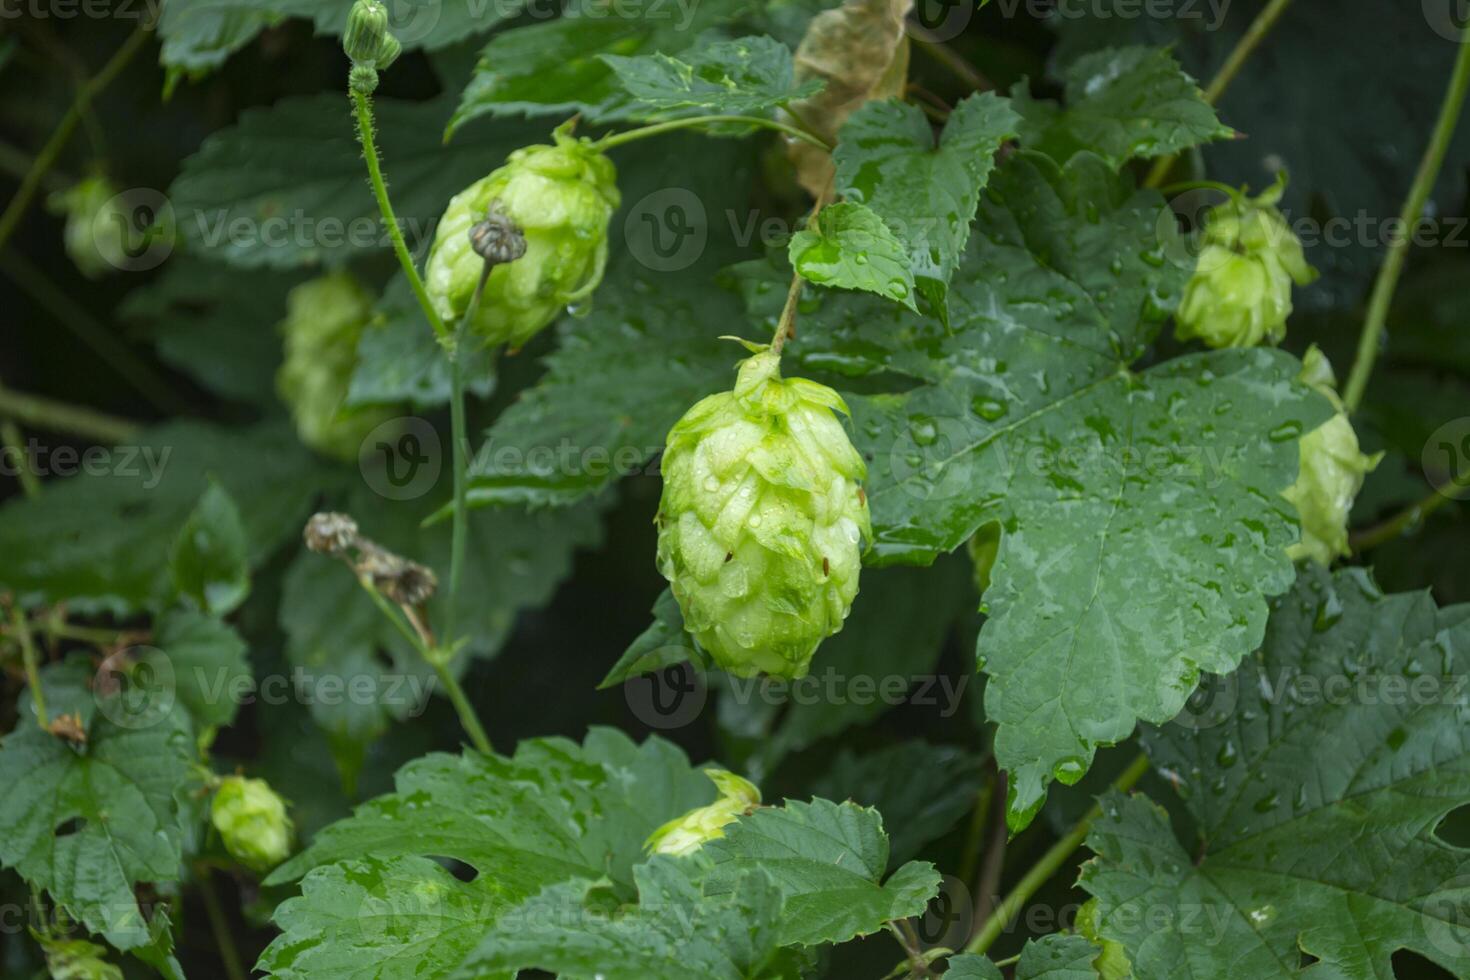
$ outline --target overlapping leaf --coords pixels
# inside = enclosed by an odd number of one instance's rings
[[[1263,648],[1215,693],[1225,710],[1222,723],[1200,728],[1215,716],[1200,712],[1144,736],[1153,761],[1174,782],[1195,822],[1196,840],[1178,840],[1164,813],[1144,798],[1109,797],[1088,841],[1099,857],[1084,868],[1082,885],[1100,900],[1099,928],[1103,937],[1124,943],[1140,980],[1231,972],[1254,977],[1293,977],[1328,969],[1342,976],[1390,976],[1394,951],[1410,948],[1459,976],[1470,970],[1470,933],[1463,914],[1470,887],[1470,859],[1435,833],[1445,814],[1470,803],[1470,737],[1465,726],[1464,669],[1470,650],[1470,606],[1437,609],[1427,593],[1383,595],[1362,569],[1330,574],[1314,568],[1305,571],[1292,592],[1275,602]],[[1304,954],[1322,962],[1310,971],[1302,966]],[[1147,925],[1136,917],[1142,908],[1153,915]]]
[[[175,539],[170,559],[170,572],[176,592],[195,608],[218,615],[227,615],[248,597],[250,587],[249,548],[239,510],[234,501],[218,484],[211,482]]]
[[[907,249],[876,213],[864,205],[851,202],[843,202],[826,208],[818,216],[815,228],[800,230],[790,241],[789,256],[793,266],[804,279],[821,285],[873,292],[898,302],[916,312],[914,280]]]
[[[1015,980],[1096,980],[1098,973],[1091,964],[1099,949],[1080,936],[1054,933],[1039,939],[1028,941],[1021,954],[1014,973]],[[1004,974],[992,961],[977,955],[961,955],[950,958],[945,976],[957,980],[1002,980]]]
[[[1011,95],[1022,120],[1019,135],[1023,147],[1047,154],[1063,164],[1078,152],[1094,152],[1117,168],[1130,158],[1165,156],[1205,142],[1230,138],[1235,131],[1219,122],[1213,109],[1167,49],[1142,47],[1100,50],[1077,59],[1065,69],[1066,106],[1034,100],[1028,96],[1025,82],[1017,84]]]
[[[606,53],[600,58],[614,70],[623,89],[641,105],[654,110],[702,109],[725,114],[751,114],[786,104],[793,99],[810,97],[822,88],[822,82],[811,79],[799,85],[795,84],[792,54],[786,46],[769,37],[758,36],[703,44],[676,57],[663,53],[629,57]]]

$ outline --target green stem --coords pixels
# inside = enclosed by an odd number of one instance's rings
[[[1406,259],[1413,229],[1420,219],[1443,163],[1470,85],[1470,27],[1462,32],[1456,61],[1435,128],[1420,164],[1402,212],[1402,233],[1390,240],[1387,256],[1374,284],[1353,367],[1342,398],[1351,413],[1359,407],[1381,345],[1382,336],[1394,293]]]
[[[1382,523],[1351,534],[1349,541],[1353,554],[1360,554],[1377,546],[1401,536],[1410,528],[1418,524],[1452,498],[1437,490]]]
[[[468,444],[465,397],[465,383],[462,360],[462,340],[478,314],[484,290],[492,269],[488,260],[483,266],[478,282],[459,324],[455,341],[448,353],[450,365],[453,486],[453,513],[450,572],[447,602],[445,637],[451,644],[458,640],[457,627],[458,600],[468,536],[467,481],[467,454]]]
[[[381,612],[407,640],[415,651],[426,660],[432,662],[434,654],[423,638],[408,623],[403,613],[376,589],[370,579],[365,576],[358,576],[358,582]]]
[[[634,141],[671,131],[709,124],[728,123],[743,124],[775,130],[808,143],[830,153],[833,148],[819,137],[800,128],[774,120],[755,116],[731,115],[708,115],[666,121],[619,133],[611,134],[596,142],[595,146],[602,152]]]
[[[95,439],[100,442],[114,444],[127,442],[138,434],[140,426],[133,422],[95,411],[42,397],[0,388],[0,418],[7,418],[31,428],[37,428]]]
[[[200,876],[200,889],[219,955],[229,980],[248,980],[223,908],[213,886],[212,876],[206,872]]]
[[[1021,956],[1018,954],[1002,960],[995,961],[994,964],[998,969],[1003,969],[1018,964]]]
[[[141,49],[150,34],[152,25],[146,23],[131,35],[97,74],[80,86],[70,107],[26,173],[15,196],[0,215],[0,249],[9,240],[32,201],[46,174],[54,164],[93,100],[109,85]]]
[[[12,619],[15,632],[21,647],[24,667],[31,698],[41,729],[49,729],[49,717],[39,672],[39,660],[31,632],[23,610],[17,606],[12,611]]]
[[[994,89],[994,85],[964,58],[950,48],[929,30],[914,22],[906,24],[906,30],[910,37],[918,47],[965,84],[973,91],[986,91]]]
[[[1094,820],[1101,814],[1101,806],[1095,804],[1073,828],[1050,848],[1027,872],[986,921],[983,927],[966,947],[965,952],[983,956],[1031,898],[1083,844]],[[1112,788],[1120,793],[1133,787],[1149,768],[1149,761],[1146,756],[1140,754],[1113,783]]]
[[[1290,4],[1291,0],[1270,0],[1229,54],[1225,62],[1204,91],[1204,100],[1211,105],[1216,105],[1250,56],[1271,30]],[[1145,187],[1156,187],[1163,182],[1177,159],[1177,155],[1168,155],[1157,160],[1144,183]]]
[[[18,480],[25,496],[34,499],[41,495],[41,484],[36,474],[32,469],[26,453],[23,433],[12,419],[2,419],[0,423],[0,442],[13,458]]]
[[[429,660],[457,712],[462,726],[475,748],[484,754],[492,754],[493,748],[476,713],[460,683],[449,669],[449,658],[442,656],[432,656]]]
[[[394,212],[382,172],[375,140],[375,126],[370,96],[354,89],[351,94],[354,103],[358,134],[372,186],[382,218],[386,225],[395,254],[425,315],[441,344],[452,343],[451,334],[432,304],[403,237],[401,228]]]

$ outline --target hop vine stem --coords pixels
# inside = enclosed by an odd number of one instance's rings
[[[716,124],[741,124],[774,130],[791,137],[808,143],[830,153],[833,149],[825,140],[801,128],[763,117],[736,115],[705,115],[661,122],[606,136],[596,142],[596,147],[602,151],[670,131]]]
[[[29,625],[22,609],[17,604],[12,610],[12,620],[15,634],[21,647],[24,668],[31,699],[40,725],[44,729],[49,727],[49,716],[39,673],[39,657]]]
[[[1419,221],[1442,166],[1470,85],[1470,27],[1465,27],[1459,39],[1457,57],[1437,121],[1403,208],[1401,233],[1390,240],[1387,255],[1374,284],[1360,338],[1356,358],[1342,398],[1349,411],[1354,412],[1359,408],[1382,343],[1382,338],[1392,300],[1406,260],[1413,229]]]

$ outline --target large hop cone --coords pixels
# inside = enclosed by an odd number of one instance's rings
[[[1255,346],[1263,342],[1278,343],[1285,335],[1287,319],[1293,309],[1292,287],[1311,283],[1317,274],[1306,261],[1300,241],[1275,205],[1284,190],[1283,181],[1257,197],[1233,200],[1210,211],[1202,240],[1202,249],[1176,315],[1177,333],[1181,340],[1196,338],[1214,348]]]
[[[484,267],[484,259],[472,248],[469,233],[492,207],[518,226],[527,245],[523,257],[493,268],[471,330],[489,344],[505,343],[518,348],[555,318],[565,307],[586,301],[601,280],[608,252],[608,223],[620,200],[614,166],[591,142],[574,138],[565,129],[557,130],[553,146],[535,145],[516,150],[505,164],[454,197],[439,224],[426,269],[426,288],[439,315],[450,322],[465,314]]]
[[[839,394],[826,386],[802,379],[781,379],[778,355],[764,350],[742,363],[734,390],[707,397],[692,407],[670,432],[663,462],[664,489],[659,514],[658,563],[682,610],[686,628],[725,671],[737,675],[804,676],[818,644],[840,629],[857,592],[863,545],[871,535],[869,513],[861,485],[867,470],[835,413],[848,411]]]

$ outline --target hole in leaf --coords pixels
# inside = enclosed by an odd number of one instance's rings
[[[1394,976],[1400,980],[1453,980],[1454,974],[1418,953],[1408,950],[1398,950],[1393,955],[1391,961]]]
[[[1451,811],[1443,817],[1435,829],[1434,836],[1448,845],[1461,848],[1470,848],[1470,803]]]
[[[54,832],[55,836],[59,838],[70,836],[81,832],[86,827],[86,821],[82,818],[78,817],[74,817],[64,821],[57,826]]]
[[[1304,970],[1308,967],[1319,962],[1319,958],[1304,950],[1299,950],[1299,969]]]

